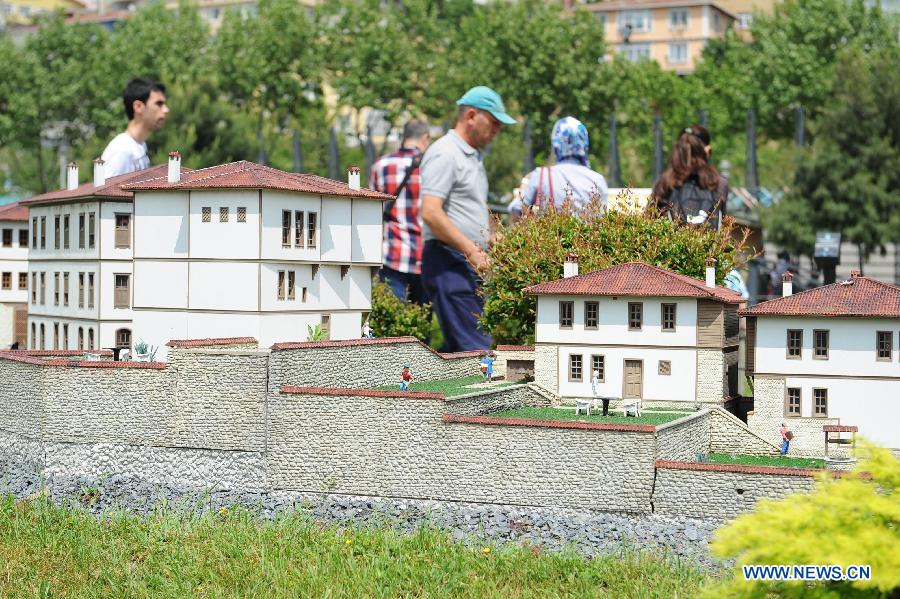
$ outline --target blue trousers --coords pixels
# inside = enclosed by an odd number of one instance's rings
[[[788,453],[789,449],[789,442],[787,439],[783,439],[782,444],[781,451],[781,455],[785,455]]]
[[[439,242],[431,240],[424,245],[422,265],[422,281],[439,321],[444,338],[443,352],[455,352],[490,349],[491,338],[477,327],[477,319],[483,311],[483,298],[480,293],[481,280],[462,253]]]
[[[416,304],[424,304],[429,301],[420,277],[418,274],[400,272],[383,266],[379,272],[379,279],[387,284],[390,288],[395,296],[402,301],[409,301]]]

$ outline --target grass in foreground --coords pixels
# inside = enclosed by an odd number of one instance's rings
[[[621,415],[621,410],[616,413],[610,408],[610,416],[603,416],[593,410],[590,417],[582,413],[576,416],[574,410],[554,408],[521,408],[493,413],[489,416],[509,418],[522,418],[544,420],[577,421],[596,423],[659,425],[684,417],[689,414],[681,412],[642,413],[641,417],[625,417]]]
[[[440,532],[423,528],[410,536],[386,527],[339,531],[316,525],[300,514],[284,515],[266,522],[243,510],[226,511],[195,517],[163,512],[144,518],[115,512],[98,518],[80,510],[54,506],[45,499],[19,503],[7,495],[0,503],[0,596],[5,597],[358,597],[514,597],[539,596],[612,597],[692,597],[706,578],[693,568],[643,556],[587,560],[572,553],[554,554],[534,548],[481,546],[466,547]]]
[[[711,453],[706,457],[708,462],[715,463],[760,466],[770,466],[804,468],[825,468],[825,463],[823,459],[782,456],[759,456],[743,454]]]
[[[425,392],[440,392],[449,397],[472,393],[482,390],[492,390],[516,384],[515,382],[495,382],[489,385],[477,385],[482,383],[483,377],[478,375],[442,380],[419,381],[415,379],[410,386],[409,391]],[[378,387],[379,390],[398,390],[399,386],[399,382],[395,385],[386,385]],[[415,375],[414,368],[412,373]],[[472,387],[474,384],[479,386]]]

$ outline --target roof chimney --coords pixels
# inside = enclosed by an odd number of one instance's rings
[[[177,151],[173,151],[169,153],[168,170],[168,175],[167,179],[168,183],[176,183],[180,182],[181,176],[181,154]]]
[[[102,158],[98,158],[93,161],[93,183],[96,188],[105,185],[105,162]]]
[[[782,279],[782,293],[783,297],[791,296],[793,292],[792,283],[794,276],[789,270],[783,274]]]
[[[566,254],[564,265],[564,279],[579,275],[579,266],[577,254],[571,252]]]
[[[79,171],[77,163],[72,162],[67,165],[67,190],[76,190],[78,187],[79,175]]]
[[[716,280],[715,259],[709,258],[706,262],[706,274],[705,283],[706,287],[711,288],[716,288]]]
[[[850,271],[850,275],[851,281],[861,277],[862,275],[861,271],[855,269]]]
[[[360,175],[361,171],[359,167],[350,165],[348,168],[348,185],[351,190],[360,190]]]

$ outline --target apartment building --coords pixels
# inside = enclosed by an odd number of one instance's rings
[[[36,18],[62,9],[68,15],[85,10],[86,5],[78,0],[0,0],[0,25],[27,25],[33,23]]]
[[[633,61],[644,60],[655,60],[665,69],[685,74],[693,71],[708,40],[722,37],[729,28],[734,26],[736,17],[717,0],[613,0],[609,1],[582,5],[604,23],[606,40],[611,51],[620,54]]]
[[[306,341],[310,328],[320,327],[328,339],[358,339],[371,306],[372,277],[382,264],[382,202],[392,197],[360,187],[360,169],[351,166],[348,184],[316,176],[287,172],[244,161],[181,173],[179,156],[172,156],[168,174],[124,186],[134,194],[134,278],[133,327],[135,338],[158,347],[157,359],[164,359],[168,340],[216,337],[254,337],[263,347],[279,341]]]
[[[25,348],[26,340],[27,303],[28,295],[28,209],[19,203],[0,207],[0,349],[6,349],[17,341],[21,348]]]
[[[48,350],[61,349],[73,350],[107,348],[129,348],[132,343],[132,192],[123,190],[123,185],[166,174],[166,165],[105,180],[102,160],[94,162],[94,180],[78,186],[78,166],[69,164],[66,189],[40,194],[21,203],[29,208],[30,228],[28,322],[28,348]]]

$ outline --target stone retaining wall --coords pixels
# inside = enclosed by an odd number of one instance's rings
[[[663,514],[682,515],[695,517],[729,519],[752,509],[757,501],[762,498],[777,499],[793,493],[811,491],[815,483],[813,476],[817,471],[813,470],[742,466],[719,464],[680,463],[659,460],[656,464],[656,478],[653,495],[654,512]]]
[[[523,407],[550,407],[550,401],[524,384],[506,387],[493,391],[477,392],[473,394],[448,398],[445,401],[445,413],[463,415],[483,415],[495,412]]]
[[[724,410],[712,410],[710,414],[711,424],[710,428],[711,432],[709,453],[738,453],[760,455],[776,455],[780,454],[779,447],[757,435],[733,415]]]
[[[658,459],[693,461],[699,453],[707,453],[710,445],[710,423],[709,416],[710,410],[702,410],[702,411],[656,427],[657,431],[656,455]]]

